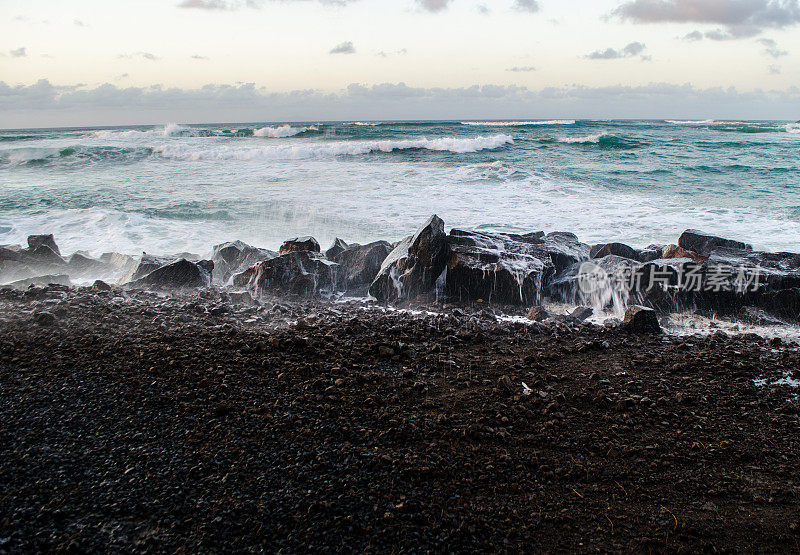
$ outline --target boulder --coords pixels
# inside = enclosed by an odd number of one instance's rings
[[[39,244],[24,251],[23,250],[26,262],[30,265],[39,265],[62,266],[66,264],[65,260],[59,254],[46,244]]]
[[[330,248],[325,251],[325,256],[330,260],[335,260],[337,256],[349,248],[349,246],[346,242],[339,238],[336,238]]]
[[[592,254],[591,258],[602,258],[609,255],[614,255],[633,260],[639,260],[637,251],[631,247],[622,243],[618,243],[610,243],[603,245]]]
[[[639,305],[632,305],[626,309],[622,325],[623,329],[632,333],[640,333],[661,334],[662,332],[655,310]]]
[[[143,253],[138,259],[134,265],[129,265],[128,270],[121,275],[118,280],[118,284],[124,284],[138,280],[158,269],[171,263],[174,259],[169,257],[157,256]]]
[[[47,275],[37,276],[15,281],[2,286],[17,289],[26,289],[33,285],[40,286],[45,286],[53,284],[67,286],[71,286],[72,284],[68,275],[62,274],[55,274],[51,275]]]
[[[702,256],[708,256],[713,249],[720,247],[726,247],[730,248],[752,250],[751,246],[739,241],[719,237],[697,230],[690,229],[683,232],[678,241],[678,246],[690,251],[700,254]]]
[[[677,245],[667,245],[662,250],[661,259],[667,259],[688,258],[698,262],[704,262],[707,257],[702,256],[695,252],[686,249]]]
[[[92,284],[91,289],[95,291],[109,291],[113,288],[110,285],[105,282],[101,280],[97,280]]]
[[[24,257],[22,250],[18,247],[0,246],[0,263],[7,262],[22,262]]]
[[[84,254],[76,252],[69,259],[67,263],[67,270],[70,276],[99,276],[111,273],[112,267],[101,261],[90,257]]]
[[[279,255],[273,251],[253,247],[237,240],[232,242],[224,243],[213,247],[211,259],[214,263],[213,282],[223,284],[227,283],[231,276],[241,272],[265,260],[273,258]]]
[[[195,288],[208,287],[211,283],[211,273],[213,269],[213,262],[207,261],[192,262],[185,259],[181,259],[160,267],[140,278],[130,282],[128,285],[134,287],[149,287],[174,289],[183,288]]]
[[[290,239],[284,242],[280,248],[279,252],[280,256],[290,252],[297,252],[308,251],[316,253],[319,253],[321,249],[319,244],[314,237],[307,236]]]
[[[556,270],[548,252],[541,248],[541,237],[532,238],[519,235],[477,232],[453,229],[448,239],[450,252],[446,266],[445,291],[450,298],[470,302],[481,300],[498,304],[527,306],[536,303],[540,300],[543,286]]]
[[[608,255],[604,257],[574,263],[554,277],[547,286],[546,295],[556,300],[571,304],[587,304],[599,310],[611,307],[622,309],[626,304],[633,291],[632,281],[629,277],[641,265],[634,260],[614,255]]]
[[[577,307],[570,313],[570,317],[580,322],[584,321],[591,317],[594,313],[594,310],[590,307],[582,306]]]
[[[420,227],[414,235],[403,240],[392,250],[383,262],[375,279],[369,289],[369,293],[379,301],[384,302],[400,299],[411,299],[423,293],[430,292],[446,267],[448,252],[447,236],[444,231],[444,222],[434,214]]]
[[[385,241],[378,241],[363,245],[352,245],[331,259],[338,264],[336,279],[337,288],[346,291],[350,291],[371,284],[380,270],[383,262],[392,250],[391,244]]]
[[[551,316],[549,312],[542,306],[534,306],[530,308],[527,314],[527,319],[537,322],[541,322],[547,319]]]
[[[292,251],[274,258],[264,261],[249,269],[233,277],[233,285],[237,287],[250,288],[257,293],[282,294],[290,293],[308,297],[314,297],[319,295],[328,296],[334,292],[335,284],[335,273],[339,265],[330,261],[320,254],[309,251]]]
[[[55,242],[53,234],[49,234],[45,235],[32,235],[27,238],[28,247],[31,251],[42,245],[46,246],[54,252],[59,255],[61,254],[59,248]]]
[[[664,257],[663,254],[664,247],[657,245],[648,245],[645,249],[641,249],[637,250],[637,260],[644,263],[654,260],[656,260]]]

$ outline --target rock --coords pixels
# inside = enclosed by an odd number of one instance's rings
[[[343,252],[349,248],[349,246],[346,242],[336,237],[333,243],[330,248],[325,251],[325,256],[330,260],[335,261],[336,257]]]
[[[453,229],[448,239],[450,252],[446,268],[445,289],[449,297],[462,301],[476,301],[481,299],[487,302],[510,305],[530,305],[540,301],[543,284],[556,272],[548,251],[541,248],[541,237],[532,238],[518,235],[464,231]]]
[[[118,280],[118,284],[124,284],[138,280],[146,276],[156,270],[173,262],[173,258],[151,255],[144,252],[136,262],[136,264],[130,267],[128,271],[122,274]]]
[[[613,307],[617,309],[622,309],[633,292],[628,276],[637,270],[640,264],[633,260],[614,255],[608,255],[604,257],[575,263],[560,273],[548,284],[546,294],[555,300],[571,304],[583,304],[603,308]]]
[[[334,279],[338,264],[330,261],[320,254],[309,251],[293,251],[265,261],[233,277],[233,283],[235,287],[250,288],[259,293],[281,294],[290,293],[308,297],[313,297],[318,295],[329,296],[334,292]]]
[[[67,263],[68,271],[70,275],[74,275],[83,276],[88,275],[95,276],[106,275],[110,273],[112,268],[107,264],[99,260],[90,257],[81,253],[75,252],[69,259]]]
[[[62,266],[66,264],[63,258],[55,251],[50,247],[44,244],[40,244],[23,251],[27,263],[31,265],[41,265]]]
[[[337,271],[336,280],[338,288],[344,291],[350,291],[359,287],[371,284],[380,270],[383,262],[392,250],[391,245],[385,241],[378,241],[364,245],[353,245],[341,252],[332,259],[339,265]]]
[[[280,248],[279,254],[282,255],[292,252],[297,252],[308,251],[316,253],[320,252],[320,246],[316,239],[310,236],[292,238],[284,242]]]
[[[644,263],[659,259],[664,257],[663,254],[664,247],[657,245],[650,245],[644,249],[637,250],[637,260]]]
[[[26,289],[32,285],[45,286],[53,284],[67,286],[71,286],[72,284],[68,275],[62,274],[56,274],[52,275],[44,275],[15,281],[2,286],[17,289]]]
[[[697,253],[703,256],[708,256],[714,248],[721,247],[740,249],[752,250],[751,246],[739,241],[714,236],[698,230],[694,230],[690,229],[683,232],[678,241],[678,246],[690,251]]]
[[[109,291],[113,288],[110,285],[105,282],[101,280],[97,280],[92,284],[91,289],[97,291]]]
[[[0,264],[7,261],[14,262],[21,262],[23,259],[23,253],[19,247],[0,246]]]
[[[237,305],[241,305],[250,306],[254,304],[253,298],[250,293],[245,291],[246,292],[230,292],[229,297],[232,304]]]
[[[627,331],[633,333],[642,333],[661,334],[662,332],[656,313],[653,309],[638,305],[632,305],[626,310],[622,324],[622,327]]]
[[[129,283],[132,287],[149,286],[159,288],[195,288],[208,287],[211,283],[211,272],[213,268],[213,262],[209,261],[192,262],[185,259],[181,259],[156,269],[144,276]]]
[[[662,259],[667,259],[686,258],[694,260],[696,262],[704,262],[707,257],[702,256],[697,253],[675,245],[667,245],[662,250]]]
[[[550,317],[550,313],[542,306],[534,306],[530,308],[527,314],[527,318],[533,321],[537,322],[541,322],[545,320]]]
[[[273,251],[253,247],[237,240],[232,242],[224,243],[213,247],[211,259],[214,263],[213,282],[223,284],[227,283],[231,276],[241,272],[265,260],[269,260],[279,255]]]
[[[55,324],[57,320],[56,316],[50,312],[46,311],[42,311],[35,314],[34,319],[36,323],[42,326],[49,326]]]
[[[413,298],[422,293],[430,292],[445,268],[449,251],[447,237],[444,231],[444,222],[434,214],[420,227],[414,235],[401,241],[389,254],[383,262],[378,274],[369,289],[369,294],[382,302]]]
[[[33,250],[42,245],[46,246],[55,253],[60,256],[60,251],[54,239],[53,233],[46,235],[34,235],[28,236],[27,241],[29,249]]]
[[[631,247],[622,243],[609,243],[601,246],[592,256],[592,258],[602,258],[609,255],[614,255],[633,260],[639,260],[637,251]]]
[[[570,317],[580,322],[585,321],[593,315],[594,311],[591,307],[579,306],[574,309],[570,314]]]

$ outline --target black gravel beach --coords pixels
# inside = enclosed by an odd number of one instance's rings
[[[490,308],[432,304],[419,311],[388,310],[376,305],[266,299],[260,302],[214,289],[172,294],[52,286],[0,293],[0,552],[159,551],[383,552],[430,551],[796,551],[800,545],[798,398],[791,381],[800,378],[798,345],[751,335],[667,336],[579,323],[573,319],[544,323],[499,322]]]

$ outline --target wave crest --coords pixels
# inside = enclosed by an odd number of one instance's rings
[[[271,127],[267,126],[253,130],[253,135],[257,137],[278,138],[292,137],[310,131],[318,131],[318,128],[313,126],[296,128],[289,125],[281,125],[283,126]]]
[[[472,126],[496,126],[500,127],[509,126],[532,126],[555,125],[573,125],[577,122],[574,120],[541,120],[539,121],[465,121],[459,122],[463,125]]]

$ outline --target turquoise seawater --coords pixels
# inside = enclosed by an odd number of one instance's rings
[[[765,249],[800,251],[800,124],[770,121],[551,121],[350,122],[256,123],[0,131],[0,244],[22,243],[30,233],[54,233],[63,251],[172,253],[185,250],[205,255],[213,244],[235,239],[271,249],[290,236],[312,234],[325,246],[337,235],[348,241],[396,240],[410,233],[431,213],[440,214],[447,226],[514,231],[574,231],[584,242],[623,241],[635,246],[673,242],[685,228],[697,228],[744,240]]]

